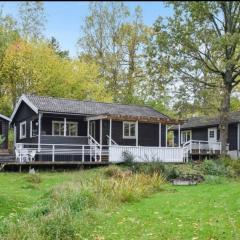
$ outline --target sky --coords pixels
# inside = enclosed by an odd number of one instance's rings
[[[59,41],[60,45],[63,50],[69,50],[71,57],[77,57],[77,41],[81,35],[81,26],[85,18],[88,14],[88,6],[89,2],[76,2],[66,1],[64,2],[44,2],[44,4],[47,20],[45,32],[45,37],[49,38],[54,37]],[[172,15],[171,9],[165,7],[163,2],[140,1],[136,1],[132,2],[130,1],[125,3],[129,8],[131,12],[138,6],[142,7],[143,20],[146,25],[152,25],[159,16],[165,17]],[[2,5],[3,11],[6,14],[11,14],[14,18],[18,18],[18,2],[8,2],[0,1],[0,5]]]

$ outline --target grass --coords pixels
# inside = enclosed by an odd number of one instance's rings
[[[240,239],[240,182],[224,182],[226,183],[213,185],[207,184],[201,184],[197,186],[185,187],[179,187],[167,186],[165,191],[154,195],[137,203],[124,205],[120,210],[113,213],[109,216],[105,215],[99,215],[98,224],[93,227],[88,227],[85,233],[85,237],[92,235],[92,239],[134,239],[138,240],[143,239],[153,240],[162,239],[222,239]]]
[[[12,173],[0,174],[0,216],[0,239],[9,239],[13,240],[24,239],[48,240],[53,239],[92,239],[97,240],[140,239],[185,239],[240,239],[240,183],[237,179],[231,180],[218,176],[206,176],[206,182],[195,186],[181,186],[177,187],[163,183],[162,177],[154,174],[150,177],[143,174],[132,174],[128,170],[123,171],[113,168],[63,173],[41,173],[35,176],[30,176],[26,174],[16,174]]]
[[[0,176],[0,220],[5,217],[11,214],[19,213],[24,211],[38,202],[53,186],[64,182],[73,178],[77,178],[81,173],[41,173],[41,183],[35,183],[30,180],[28,174],[10,173],[1,173]]]

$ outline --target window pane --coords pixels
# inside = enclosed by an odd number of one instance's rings
[[[33,122],[32,120],[32,135],[33,137],[38,135],[38,120],[34,120]]]
[[[131,124],[130,125],[131,128],[130,129],[130,136],[135,137],[135,123]]]
[[[60,135],[63,136],[64,134],[64,122],[61,122],[60,125]]]
[[[210,138],[214,138],[215,136],[214,131],[211,131],[209,132]]]
[[[124,136],[129,136],[129,124],[128,123],[124,123]]]
[[[67,135],[70,136],[77,136],[77,123],[67,123]]]
[[[53,129],[54,135],[60,135],[59,132],[59,123],[53,123]]]
[[[22,129],[22,136],[25,136],[26,132],[26,125],[24,124],[21,125]]]

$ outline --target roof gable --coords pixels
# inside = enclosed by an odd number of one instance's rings
[[[167,116],[149,107],[143,106],[112,103],[97,102],[91,101],[87,101],[73,100],[62,98],[47,97],[32,95],[27,95],[26,98],[35,106],[38,111],[45,112],[53,113],[72,114],[91,116],[103,114],[118,115],[144,116],[158,117],[160,118],[169,119]]]
[[[10,121],[12,122],[18,110],[22,103],[24,103],[30,107],[35,113],[38,113],[38,108],[28,99],[26,95],[22,95],[18,101],[11,116]]]
[[[220,116],[212,117],[206,116],[203,116],[199,117],[195,117],[187,119],[185,123],[181,126],[181,129],[188,129],[192,128],[209,126],[218,125],[220,124]],[[231,112],[229,116],[229,124],[233,123],[237,123],[240,122],[240,111],[236,111],[238,112]]]

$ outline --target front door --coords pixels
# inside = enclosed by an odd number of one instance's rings
[[[208,135],[209,149],[212,150],[216,150],[217,146],[216,144],[217,140],[217,128],[208,128]]]
[[[217,142],[217,128],[208,128],[208,141],[213,143]]]

